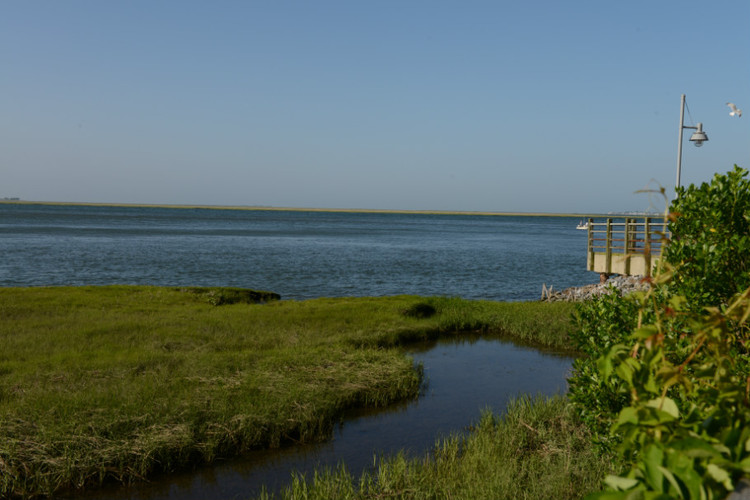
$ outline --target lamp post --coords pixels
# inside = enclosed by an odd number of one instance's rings
[[[681,103],[680,120],[678,146],[677,166],[676,185],[676,189],[680,187],[682,151],[683,131],[685,129],[691,129],[696,130],[688,140],[693,141],[696,147],[701,147],[704,141],[708,141],[708,137],[702,129],[702,123],[697,123],[697,126],[684,126],[684,113],[686,98],[685,94],[681,94]]]

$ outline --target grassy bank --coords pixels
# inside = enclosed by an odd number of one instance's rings
[[[291,485],[282,492],[281,497],[287,500],[368,499],[398,498],[409,499],[541,499],[577,499],[600,488],[601,479],[609,470],[609,464],[594,452],[588,431],[576,420],[569,402],[560,396],[549,399],[520,398],[510,404],[502,418],[487,412],[469,435],[457,435],[437,442],[432,453],[420,459],[408,459],[401,455],[381,459],[374,471],[356,479],[345,468],[318,472],[312,478],[295,477]],[[261,499],[270,498],[264,494]]]
[[[255,448],[277,446],[281,443],[324,439],[345,409],[360,406],[378,406],[418,395],[420,374],[398,348],[402,344],[469,330],[507,336],[556,348],[565,348],[571,304],[476,302],[445,298],[398,297],[322,299],[301,302],[273,300],[264,304],[247,303],[274,297],[218,290],[115,286],[105,287],[0,288],[0,490],[0,496],[50,494],[62,489],[91,487],[108,480],[127,482]]]

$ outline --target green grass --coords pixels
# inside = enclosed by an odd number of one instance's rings
[[[502,418],[486,411],[470,434],[452,436],[437,442],[432,452],[422,458],[410,459],[400,455],[380,459],[373,472],[366,472],[357,480],[344,468],[316,472],[311,478],[296,476],[280,496],[286,500],[369,499],[510,499],[577,499],[600,488],[601,478],[611,470],[606,457],[599,457],[590,444],[591,437],[585,427],[577,420],[567,399],[558,396],[551,398],[521,398],[511,402]],[[262,494],[260,498],[267,499],[270,495]]]
[[[325,439],[346,408],[383,405],[417,396],[422,374],[398,347],[404,344],[470,330],[495,335],[511,336],[550,347],[565,348],[572,305],[561,303],[494,303],[445,298],[397,297],[321,299],[299,302],[274,300],[274,295],[245,293],[237,289],[213,289],[114,286],[103,287],[0,288],[0,496],[50,495],[65,489],[93,487],[107,481],[129,482],[255,448],[277,447],[283,443]]]

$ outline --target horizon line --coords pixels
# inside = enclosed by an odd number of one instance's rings
[[[410,209],[343,208],[319,207],[281,207],[262,205],[228,205],[194,204],[144,203],[93,202],[40,201],[0,198],[0,204],[8,204],[82,206],[117,207],[192,209],[265,211],[327,212],[332,213],[378,213],[440,215],[470,215],[493,216],[537,216],[560,217],[589,217],[637,215],[663,215],[649,212],[617,212],[603,213],[581,212],[532,212],[452,210]]]

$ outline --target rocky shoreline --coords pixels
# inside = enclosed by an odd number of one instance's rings
[[[612,287],[619,291],[624,295],[637,291],[644,291],[648,289],[648,283],[644,281],[643,276],[635,276],[611,275],[605,282],[582,286],[569,288],[561,291],[556,291],[549,287],[543,285],[542,292],[542,300],[551,302],[558,301],[578,302],[589,300],[603,294],[611,293]]]

